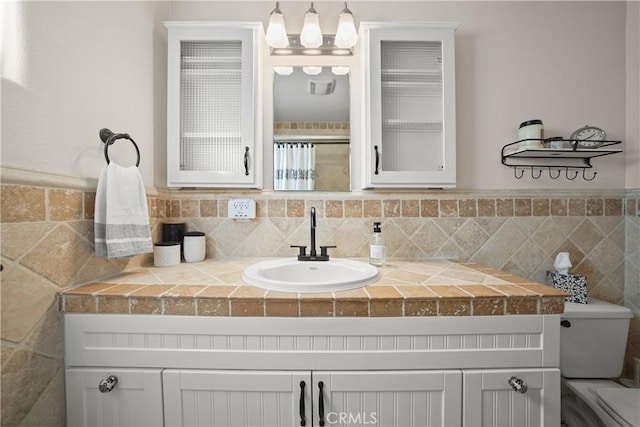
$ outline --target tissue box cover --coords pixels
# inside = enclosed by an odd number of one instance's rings
[[[585,276],[581,275],[563,275],[555,272],[547,271],[546,276],[546,283],[550,286],[571,294],[571,296],[566,297],[564,301],[568,302],[586,304],[587,302],[587,281]]]

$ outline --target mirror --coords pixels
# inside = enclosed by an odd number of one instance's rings
[[[274,67],[273,86],[273,103],[274,125],[273,129],[274,191],[350,191],[350,106],[349,67],[313,66],[303,67]]]

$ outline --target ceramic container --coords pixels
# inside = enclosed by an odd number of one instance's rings
[[[191,232],[186,232],[183,237],[183,254],[185,262],[199,262],[205,260],[206,250],[206,237],[204,232],[193,231]]]
[[[180,242],[159,242],[154,244],[154,267],[167,267],[174,266],[180,264],[181,257],[180,254]]]

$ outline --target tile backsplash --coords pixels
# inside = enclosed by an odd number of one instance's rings
[[[236,193],[204,191],[156,191],[148,198],[154,241],[160,240],[160,222],[170,219],[184,219],[188,229],[207,233],[207,257],[219,258],[293,256],[295,251],[289,245],[309,243],[308,212],[313,205],[318,213],[317,243],[336,245],[333,256],[366,258],[373,221],[382,221],[389,257],[410,259],[455,258],[472,261],[542,282],[546,270],[552,268],[555,255],[562,250],[570,253],[574,272],[588,276],[589,295],[631,307],[635,314],[629,339],[628,358],[640,355],[640,211],[638,191],[599,191],[586,194],[567,192],[467,192],[453,191],[337,193]],[[62,324],[57,305],[59,290],[108,277],[139,265],[153,263],[150,254],[127,260],[111,260],[96,257],[93,252],[93,207],[96,191],[6,183],[2,187],[2,384],[2,424],[33,424],[64,425],[63,374]],[[256,198],[257,218],[249,223],[226,218],[228,198],[237,196]]]

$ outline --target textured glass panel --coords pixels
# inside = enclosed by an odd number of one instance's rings
[[[198,171],[237,172],[243,170],[243,161],[244,149],[241,137],[242,126],[241,115],[242,65],[242,41],[181,41],[181,97],[180,104],[181,170]]]
[[[442,72],[442,43],[429,41],[381,41],[382,131],[382,169],[389,171],[440,171],[443,165],[443,95]]]

